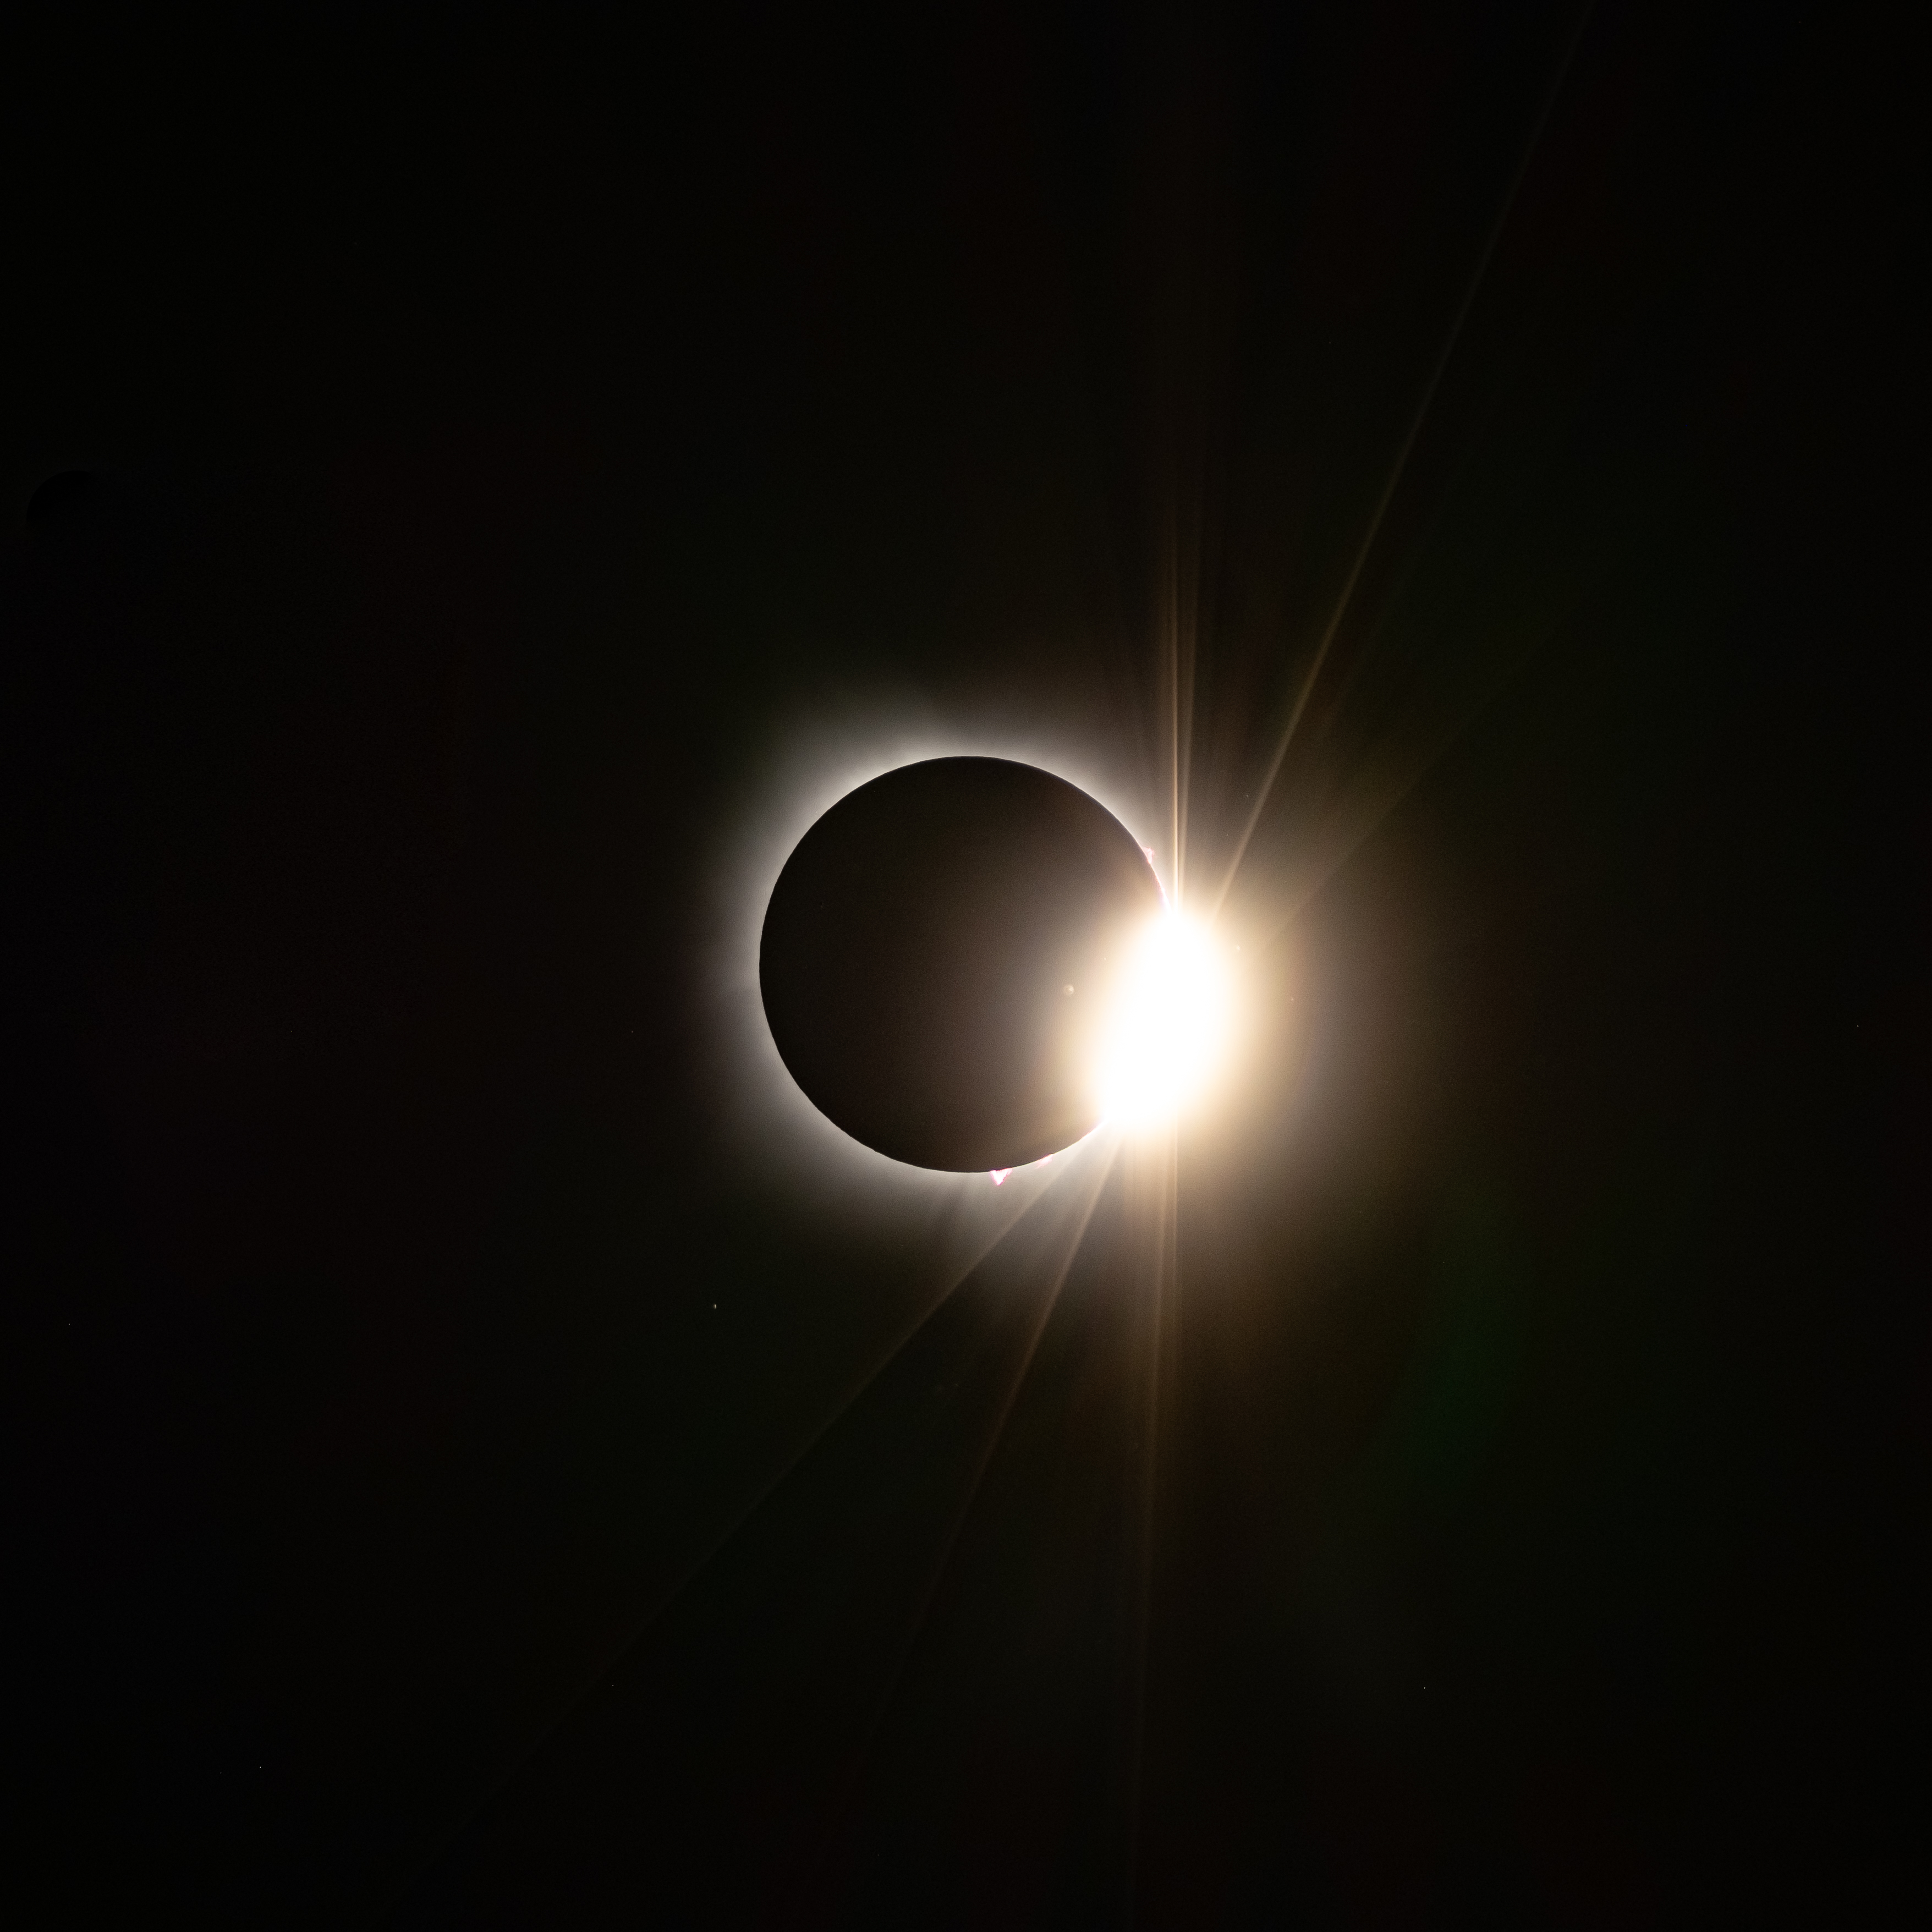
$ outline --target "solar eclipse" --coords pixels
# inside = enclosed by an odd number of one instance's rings
[[[787,1070],[821,1112],[860,1142],[908,1165],[953,1172],[1002,1171],[1036,1162],[1079,1140],[1104,1118],[1127,1124],[1165,1116],[1199,1079],[1219,1032],[1212,961],[1203,939],[1180,928],[1143,849],[1116,818],[1076,785],[1030,765],[986,757],[955,757],[903,765],[848,794],[818,820],[792,852],[772,891],[760,937],[760,982],[766,1019]]]
[[[1043,1159],[1079,1140],[1104,1119],[1126,1127],[1166,1122],[1210,1077],[1227,1028],[1226,980],[1208,939],[1168,907],[1146,850],[1106,808],[1070,782],[1028,764],[986,757],[953,757],[903,765],[850,792],[816,822],[790,854],[772,891],[760,936],[760,982],[765,1013],[785,1067],[822,1113],[862,1144],[908,1165],[955,1172],[1005,1171]]]

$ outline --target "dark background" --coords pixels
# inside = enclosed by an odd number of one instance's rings
[[[1776,1906],[1868,1923],[1917,1882],[1917,1592],[1932,1376],[1919,1201],[1916,680],[1926,536],[1917,100],[1904,42],[1843,8],[1522,6],[473,12],[9,26],[4,698],[8,1880],[40,1922],[714,1923],[1620,1925],[1708,1923]],[[1019,1383],[1042,1285],[1004,1247],[894,1356],[936,1265],[904,1215],[817,1204],[737,1132],[715,985],[732,838],[807,720],[884,704],[968,733],[1043,718],[1162,825],[1172,688],[1186,690],[1190,880],[1219,878],[1372,529],[1370,544],[1228,904],[1266,1018],[1236,1095],[1182,1148],[1178,1296],[1154,1330],[1130,1174],[1116,1177]]]

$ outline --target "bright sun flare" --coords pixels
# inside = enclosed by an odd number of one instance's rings
[[[1204,930],[1167,910],[1137,935],[1123,967],[1102,1031],[1096,1071],[1097,1094],[1104,1119],[1131,1128],[1146,1128],[1174,1120],[1202,1094],[1220,1068],[1226,1052],[1232,1017],[1232,986],[1227,963]]]

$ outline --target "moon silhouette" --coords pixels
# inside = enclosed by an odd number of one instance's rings
[[[790,856],[774,888],[762,930],[759,974],[764,1008],[781,1058],[800,1087],[825,1115],[857,1140],[894,1160],[926,1168],[965,1172],[1017,1167],[1071,1145],[1098,1122],[1092,1058],[1113,975],[1129,939],[1161,909],[1161,891],[1142,848],[1110,812],[1075,785],[1027,764],[988,758],[947,758],[902,766],[853,791],[818,820]]]

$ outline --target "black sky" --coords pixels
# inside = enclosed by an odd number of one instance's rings
[[[1904,40],[1839,8],[1610,5],[1220,8],[411,11],[10,28],[4,787],[10,1867],[36,1922],[1204,1925],[1706,1924],[1790,1901],[1852,1924],[1913,1877],[1919,1584],[1932,1366],[1910,1095],[1922,1067],[1916,663],[1924,639],[1920,116]],[[1047,1319],[1034,1250],[1004,1246],[927,1320],[944,1259],[907,1216],[812,1196],[745,1119],[718,975],[750,827],[825,741],[913,720],[1001,755],[1026,731],[1073,748],[1165,838],[1174,668],[1186,708],[1189,889],[1219,882],[1292,717],[1299,721],[1226,902],[1265,1015],[1236,1096],[1183,1145],[1177,1300],[1154,1328],[1131,1171],[1112,1178]]]

